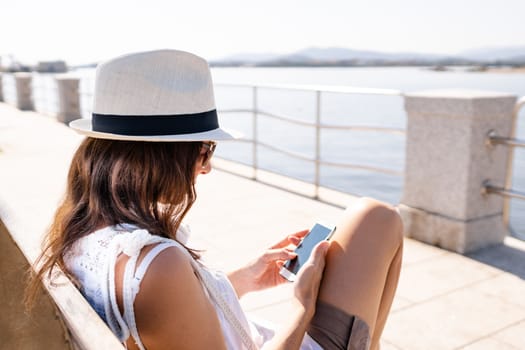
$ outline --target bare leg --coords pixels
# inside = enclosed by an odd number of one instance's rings
[[[371,348],[376,349],[391,306],[397,285],[401,264],[403,235],[401,220],[393,208],[383,203],[370,199],[360,199],[357,204],[347,209],[342,220],[338,225],[329,250],[327,254],[326,266],[319,294],[319,299],[348,313],[359,317],[367,323],[370,329],[371,343]]]
[[[398,283],[402,260],[403,246],[401,244],[395,255],[389,270],[385,284],[384,289],[379,308],[378,315],[371,339],[372,349],[379,345],[380,338],[388,317]]]

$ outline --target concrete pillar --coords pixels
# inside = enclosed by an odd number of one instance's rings
[[[502,242],[507,233],[502,220],[503,198],[496,195],[484,195],[481,190],[484,180],[489,179],[493,185],[504,185],[508,149],[504,146],[487,146],[486,141],[487,135],[492,129],[500,136],[509,136],[512,122],[512,111],[517,97],[507,94],[493,92],[470,90],[441,90],[409,94],[405,98],[405,108],[407,112],[406,159],[404,190],[400,206],[400,210],[405,226],[405,236],[461,253],[469,252],[488,245]]]
[[[31,85],[32,77],[31,73],[14,73],[16,93],[16,107],[21,110],[32,110],[34,109],[32,97],[32,87]]]
[[[66,124],[73,120],[81,118],[79,89],[79,78],[67,76],[57,76],[56,78],[58,95],[58,103],[59,103],[57,116],[57,120]]]

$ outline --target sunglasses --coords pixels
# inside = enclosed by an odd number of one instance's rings
[[[211,159],[213,155],[216,148],[216,143],[212,141],[208,141],[210,142],[203,142],[202,144],[202,148],[204,152],[201,152],[202,157],[203,155],[202,166],[207,166],[208,163]]]

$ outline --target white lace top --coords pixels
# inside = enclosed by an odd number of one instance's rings
[[[189,254],[185,248],[174,240],[152,235],[131,225],[120,225],[101,229],[78,240],[65,258],[66,266],[79,282],[82,294],[123,344],[131,335],[141,350],[145,348],[141,341],[136,327],[133,304],[136,295],[139,291],[140,283],[150,264],[159,253],[169,247],[177,247],[186,254]],[[258,349],[274,335],[272,330],[249,320],[242,309],[232,285],[223,273],[208,268],[191,258],[193,268],[215,309],[220,322],[223,335],[228,349]],[[120,252],[130,256],[125,268],[123,284],[123,294],[124,314],[121,314],[116,301],[115,284],[115,263]],[[146,255],[140,265],[135,269],[138,256],[143,246],[160,243]],[[306,350],[320,350],[320,346],[306,334],[301,349]],[[182,225],[177,235],[184,243],[188,237],[189,229]]]

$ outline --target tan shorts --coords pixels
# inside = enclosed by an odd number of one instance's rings
[[[356,350],[369,349],[370,345],[370,340],[369,327],[363,320],[356,316],[350,315],[334,306],[318,301],[316,307],[316,312],[306,332],[325,350]]]

